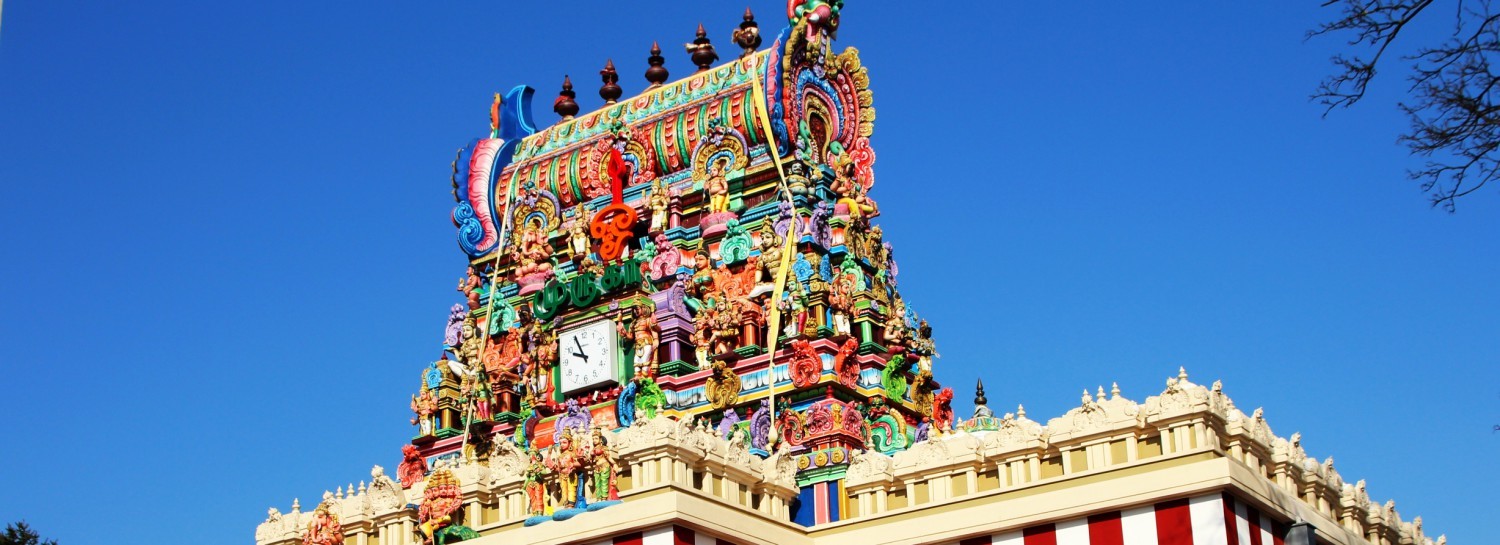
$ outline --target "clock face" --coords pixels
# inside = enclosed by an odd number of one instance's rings
[[[561,390],[564,395],[584,389],[618,381],[618,368],[616,356],[618,343],[614,322],[608,320],[601,320],[564,331],[558,336],[561,380]]]

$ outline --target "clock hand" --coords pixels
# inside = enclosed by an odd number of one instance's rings
[[[587,355],[583,354],[584,350],[578,337],[574,336],[575,344],[578,348],[578,352],[574,354],[582,357],[586,360],[588,359]]]

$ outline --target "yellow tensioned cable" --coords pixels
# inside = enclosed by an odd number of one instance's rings
[[[768,330],[767,334],[769,407],[772,424],[769,433],[768,447],[773,447],[779,437],[775,423],[775,384],[774,367],[776,347],[779,340],[781,317],[780,304],[783,297],[795,247],[795,239],[800,218],[788,186],[775,136],[766,107],[766,97],[760,77],[753,77],[752,81],[754,108],[767,142],[770,158],[776,169],[782,196],[793,212],[793,217],[797,220],[792,223],[784,237],[781,262],[776,274],[769,311]],[[767,64],[766,71],[772,68]]]
[[[490,336],[490,326],[494,319],[494,312],[497,299],[501,297],[496,283],[500,268],[500,260],[504,254],[510,222],[516,187],[516,176],[512,176],[508,183],[502,220],[495,249],[495,255],[489,277],[489,288],[484,323],[481,329],[476,323],[476,333],[481,336],[478,367],[482,369],[484,356],[487,350]],[[474,400],[470,399],[462,417],[464,429],[460,452],[461,457],[469,437],[469,426],[467,420]],[[493,173],[497,176],[503,175],[503,168],[501,172]],[[477,374],[479,369],[469,370]],[[500,146],[503,151],[504,142]],[[488,179],[484,183],[489,184]]]

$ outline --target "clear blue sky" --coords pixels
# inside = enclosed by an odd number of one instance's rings
[[[562,9],[539,3],[127,2],[6,2],[0,39],[0,361],[3,365],[0,520],[26,519],[62,543],[249,543],[268,506],[312,505],[323,490],[367,478],[372,463],[393,468],[411,431],[406,404],[424,365],[438,354],[444,321],[465,264],[450,224],[449,165],[457,148],[486,132],[490,94],[523,83],[538,87],[538,121],[553,122],[550,104],[564,73],[572,74],[585,110],[599,106],[597,70],[613,57],[628,96],[641,89],[649,44],[660,39],[674,77],[691,71],[683,46],[701,20],[726,57],[743,3],[572,2]],[[1077,405],[1079,390],[1118,381],[1126,396],[1143,401],[1182,365],[1199,384],[1219,379],[1244,410],[1261,406],[1278,435],[1301,431],[1309,454],[1334,457],[1345,480],[1367,479],[1373,499],[1395,498],[1404,518],[1423,515],[1429,532],[1467,543],[1497,542],[1500,395],[1500,186],[1460,202],[1456,216],[1433,210],[1402,170],[1415,163],[1394,140],[1406,123],[1393,104],[1405,85],[1386,78],[1364,104],[1326,119],[1308,100],[1337,41],[1303,42],[1304,31],[1326,16],[1311,2],[950,2],[930,5],[852,0],[845,9],[839,45],[860,48],[875,88],[878,220],[897,249],[904,297],[934,325],[940,350],[939,379],[955,387],[965,415],[974,378],[983,375],[992,407],[1046,419]],[[783,3],[752,2],[768,35],[783,26]]]

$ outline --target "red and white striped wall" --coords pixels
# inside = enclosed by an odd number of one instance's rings
[[[957,542],[958,545],[1283,545],[1285,526],[1228,495],[1216,494],[1169,501],[1076,519],[1038,525],[1000,534],[970,538]]]
[[[696,532],[692,529],[680,526],[670,525],[643,531],[626,534],[603,540],[588,542],[585,545],[735,545],[734,543]]]

